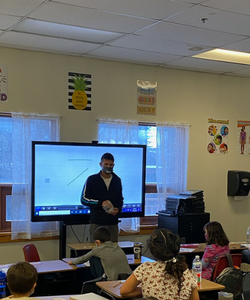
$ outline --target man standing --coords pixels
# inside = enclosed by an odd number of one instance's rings
[[[118,242],[118,214],[121,212],[123,204],[122,188],[121,179],[113,172],[114,162],[114,156],[110,153],[106,153],[102,155],[100,164],[101,170],[98,174],[95,174],[88,177],[84,186],[81,197],[81,203],[90,207],[90,239],[92,239],[95,229],[101,226],[107,226],[111,234],[111,242]]]

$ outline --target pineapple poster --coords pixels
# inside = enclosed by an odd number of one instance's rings
[[[137,114],[152,115],[156,115],[156,100],[157,86],[157,82],[151,82],[147,81],[137,80]]]
[[[68,72],[68,109],[73,109],[80,110],[91,111],[91,76],[90,74],[86,74],[74,72]]]
[[[8,97],[7,94],[8,94],[7,87],[7,67],[2,65],[0,65],[0,102],[2,103],[7,102]]]

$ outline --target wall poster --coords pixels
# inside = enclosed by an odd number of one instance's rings
[[[147,81],[137,80],[137,114],[152,115],[156,115],[156,100],[157,86],[157,82],[151,82]]]
[[[86,74],[74,72],[68,72],[68,109],[73,109],[80,110],[91,111],[91,76],[90,74]]]
[[[3,65],[0,64],[0,101],[1,103],[9,101],[8,100],[8,84],[7,80],[8,76],[7,71],[7,67]]]
[[[249,155],[250,153],[250,121],[243,121],[241,120],[237,122],[238,141],[238,154],[243,155]]]
[[[208,118],[207,139],[207,152],[210,154],[227,154],[229,150],[228,138],[229,134],[229,120],[224,120],[218,119]]]

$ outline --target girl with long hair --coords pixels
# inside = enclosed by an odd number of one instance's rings
[[[197,288],[197,283],[191,271],[189,270],[184,257],[179,255],[180,245],[180,238],[167,229],[157,229],[151,234],[148,247],[151,253],[155,258],[156,262],[146,262],[140,265],[124,283],[120,290],[120,294],[124,296],[128,295],[133,296],[133,292],[138,295],[139,284],[141,284],[142,297],[154,297],[160,300],[173,300],[177,299],[184,300],[198,300],[199,296]]]
[[[221,224],[218,222],[214,221],[206,224],[203,228],[203,229],[205,233],[205,238],[207,242],[207,245],[204,251],[204,253],[201,261],[202,263],[202,277],[209,280],[211,279],[213,269],[217,263],[218,259],[221,255],[229,254],[230,253],[229,246],[229,241],[223,229]]]

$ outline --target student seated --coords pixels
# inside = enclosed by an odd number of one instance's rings
[[[11,265],[7,272],[7,285],[12,295],[4,299],[15,298],[22,298],[22,300],[24,300],[30,296],[34,291],[36,284],[38,276],[37,270],[34,266],[27,262],[18,262],[18,263]],[[29,300],[31,299],[30,297]]]
[[[186,300],[198,300],[199,296],[197,288],[197,283],[191,271],[189,270],[184,257],[179,255],[180,245],[180,238],[176,235],[166,229],[157,229],[151,234],[148,246],[151,253],[158,261],[152,262],[146,262],[141,264],[123,284],[120,290],[120,294],[123,296],[130,296],[128,297],[138,296],[139,289],[138,285],[141,284],[142,297],[146,298],[153,297],[159,299],[166,299],[171,300],[175,299]]]
[[[104,277],[108,280],[118,280],[118,274],[122,273],[126,273],[131,274],[132,272],[128,263],[127,257],[122,249],[115,243],[111,242],[111,235],[107,227],[101,226],[96,229],[93,235],[93,237],[96,247],[92,250],[86,254],[72,261],[67,262],[70,264],[74,264],[75,265],[83,263],[90,260],[90,265],[93,264],[93,257],[96,264],[97,262],[96,258],[99,258],[101,263],[101,267],[103,267],[102,271],[98,271],[93,274],[93,265],[91,270],[94,277],[100,277],[105,273]]]
[[[205,233],[205,238],[207,242],[207,245],[204,251],[204,253],[201,261],[202,263],[202,278],[204,278],[210,280],[212,275],[213,270],[220,256],[231,253],[230,252],[229,245],[229,241],[220,223],[215,221],[206,224],[203,229]]]

